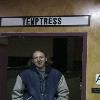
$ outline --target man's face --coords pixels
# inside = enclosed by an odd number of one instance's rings
[[[47,58],[46,58],[44,53],[40,51],[37,51],[33,53],[33,62],[38,68],[42,68],[45,67],[45,63],[47,60]]]

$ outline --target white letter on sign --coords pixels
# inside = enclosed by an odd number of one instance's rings
[[[96,84],[100,84],[100,74],[96,74]]]

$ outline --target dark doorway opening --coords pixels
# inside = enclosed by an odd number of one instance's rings
[[[81,73],[82,71],[82,60],[83,44],[83,37],[81,36],[76,36],[72,37],[68,36],[66,37],[57,37],[53,39],[53,55],[52,60],[54,61],[54,65],[56,65],[55,67],[57,66],[59,70],[63,72],[67,70],[68,71],[77,71]]]
[[[46,38],[52,39],[52,48],[53,48],[51,52],[49,50],[50,56],[49,56],[53,62],[53,66],[58,69],[66,76],[66,81],[67,79],[70,90],[70,96],[69,100],[73,100],[75,99],[80,100],[85,100],[86,98],[85,90],[86,72],[86,58],[87,40],[87,34],[85,33],[53,33],[46,33],[48,34],[42,33],[23,33],[24,34],[16,33],[12,34],[8,33],[3,34],[3,36],[6,36],[11,39],[16,38],[20,39],[25,41],[25,39],[33,39],[38,38],[38,40],[41,40],[43,38],[48,39]],[[10,89],[13,87],[11,87],[14,81],[11,80],[11,78],[12,76],[15,81],[15,79],[14,75],[11,75],[11,72],[14,73],[16,72],[16,76],[21,70],[25,69],[25,67],[20,67],[10,64],[11,60],[10,62],[8,61],[8,75],[7,77],[9,82],[8,82],[10,86],[9,85],[8,88],[10,87]],[[14,58],[17,59],[17,56],[7,55],[9,56],[8,60]],[[20,59],[25,59],[25,61],[27,57],[27,60],[29,56],[21,56]],[[10,42],[8,40],[8,49],[9,47]],[[8,89],[7,93],[8,92],[11,93],[11,90]],[[75,85],[73,85],[73,82],[78,83]],[[75,80],[72,79],[74,76]],[[17,63],[15,62],[17,65],[18,63],[17,61]],[[46,46],[48,44],[47,42]],[[79,86],[83,85],[82,86],[82,87]],[[47,48],[46,50],[48,51]],[[10,93],[9,95],[11,96]],[[22,64],[21,66],[23,66]],[[12,83],[10,83],[11,81]],[[17,47],[17,44],[16,45]],[[81,83],[83,84],[80,84]]]
[[[61,71],[63,73],[66,69],[67,71],[67,66],[66,68],[67,62],[67,39],[65,38],[54,38],[53,41],[53,55],[52,59],[54,62],[54,67],[55,67]]]

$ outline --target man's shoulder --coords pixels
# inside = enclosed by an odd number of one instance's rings
[[[51,67],[52,71],[53,71],[61,73],[58,69]]]
[[[61,76],[62,74],[58,69],[51,67],[51,72],[56,75],[57,74]]]
[[[53,68],[51,68],[50,74],[52,78],[54,81],[54,82],[58,82],[61,78],[62,77],[62,73],[57,69]]]

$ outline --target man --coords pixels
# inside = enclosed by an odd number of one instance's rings
[[[12,100],[68,100],[69,91],[68,88],[67,84],[63,75],[57,70],[53,68],[46,64],[47,62],[47,58],[46,54],[42,51],[36,51],[33,53],[33,57],[32,60],[33,64],[32,67],[24,71],[18,75],[16,81],[15,85],[13,89],[12,98]]]

